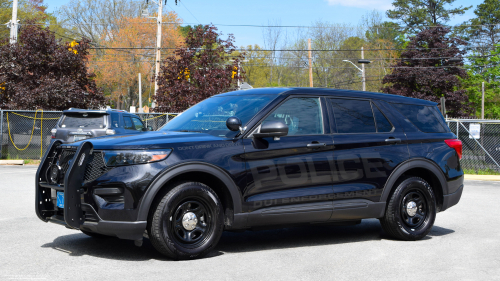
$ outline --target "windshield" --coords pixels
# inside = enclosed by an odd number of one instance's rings
[[[226,120],[230,117],[235,116],[239,118],[244,126],[250,119],[272,100],[277,96],[273,95],[243,95],[241,96],[225,96],[209,98],[193,106],[171,121],[164,126],[160,131],[172,131],[199,132],[208,133],[215,136],[228,137],[233,137],[236,133],[229,130],[226,126]]]
[[[60,124],[60,127],[65,128],[71,128],[94,129],[100,129],[104,128],[104,115],[102,114],[88,113],[90,114],[84,113],[80,113],[76,114],[75,113],[71,114],[65,114]]]

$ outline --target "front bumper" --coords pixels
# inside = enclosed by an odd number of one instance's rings
[[[137,166],[130,166],[129,173],[120,173],[120,169],[116,169],[101,181],[89,182],[84,182],[85,167],[88,163],[89,156],[93,154],[92,143],[84,142],[78,147],[66,172],[63,185],[54,185],[48,184],[46,171],[52,164],[52,159],[57,155],[56,150],[62,142],[56,141],[49,148],[37,172],[36,181],[36,213],[41,220],[66,226],[67,228],[78,229],[110,236],[114,236],[123,239],[138,240],[142,239],[147,223],[146,221],[137,221],[136,213],[140,196],[130,196],[132,188],[145,189],[148,184],[144,178],[137,180],[130,184],[124,184],[121,188],[109,187],[109,183],[118,178],[117,173],[125,174],[122,178],[137,177],[137,173],[131,172],[143,172],[139,169],[157,170],[148,165],[138,169],[139,171],[134,170]],[[92,199],[96,197],[106,198],[106,195],[116,197],[117,190],[125,194],[125,203],[119,204],[100,204]],[[58,191],[64,191],[64,209],[56,207],[54,195]]]

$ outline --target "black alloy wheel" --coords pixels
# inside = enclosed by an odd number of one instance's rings
[[[390,197],[386,207],[386,211],[384,217],[380,219],[383,230],[392,237],[403,240],[418,240],[423,238],[431,231],[436,215],[436,199],[432,188],[424,179],[417,177],[408,177],[400,181],[400,182]]]
[[[217,195],[211,188],[204,184],[197,182],[184,182],[169,186],[158,196],[158,200],[152,207],[148,221],[148,234],[154,248],[161,253],[175,260],[200,258],[209,253],[217,244],[222,234],[224,227],[224,215],[222,205]]]
[[[171,218],[164,218],[170,220],[171,227],[165,227],[165,231],[172,231],[177,242],[185,244],[186,247],[190,247],[192,243],[195,247],[197,242],[202,241],[211,231],[213,227],[212,218],[214,214],[214,210],[205,203],[203,203],[203,198],[198,198],[189,198],[189,200],[179,205]]]
[[[415,189],[410,191],[406,193],[402,200],[401,209],[401,213],[403,221],[409,229],[416,229],[424,223],[428,213],[428,206],[427,201],[424,195],[419,190]]]

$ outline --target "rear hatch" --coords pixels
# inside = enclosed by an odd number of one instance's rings
[[[56,139],[60,139],[66,142],[74,142],[86,139],[106,135],[107,119],[107,113],[95,112],[65,112],[60,121],[55,137]]]

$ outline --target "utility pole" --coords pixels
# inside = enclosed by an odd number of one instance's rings
[[[482,108],[481,119],[484,119],[484,108],[485,92],[485,84],[483,80],[482,85]]]
[[[141,73],[139,73],[138,76],[138,85],[139,101],[139,106],[138,111],[139,113],[143,113],[142,99],[142,95],[141,78]]]
[[[308,39],[308,51],[309,69],[309,75],[310,87],[313,87],[313,81],[312,64],[312,60],[311,43],[311,39]]]
[[[363,62],[362,64],[362,90],[365,91],[366,91],[366,87],[365,72],[365,66]],[[361,47],[361,59],[364,60],[364,49],[365,48]]]
[[[17,14],[18,4],[18,0],[14,0],[13,2],[12,19],[9,23],[10,31],[10,44],[15,44],[17,41],[18,25]]]
[[[162,5],[163,7],[162,1],[164,0],[158,0],[158,14],[156,18],[157,20],[157,43],[156,56],[156,60],[155,81],[155,96],[156,96],[158,89],[158,76],[160,69],[160,62],[161,56],[160,52],[161,48],[161,44],[162,16]]]

